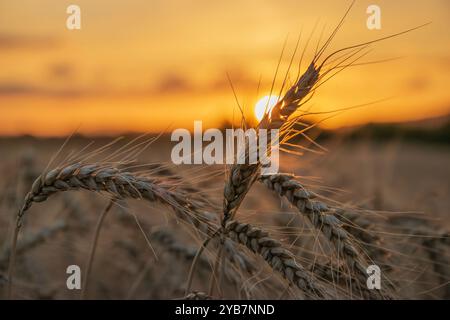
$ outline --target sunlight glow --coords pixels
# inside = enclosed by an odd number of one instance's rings
[[[270,112],[278,101],[279,97],[275,95],[271,95],[271,96],[267,95],[260,99],[255,105],[255,110],[254,108],[255,116],[259,122],[260,121],[262,120],[266,112]]]

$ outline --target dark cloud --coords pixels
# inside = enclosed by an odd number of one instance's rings
[[[45,36],[29,36],[14,34],[0,34],[0,49],[24,49],[31,48],[36,49],[41,48],[45,49],[48,48],[52,48],[58,45],[59,41],[54,38]]]
[[[0,95],[4,96],[5,95],[21,95],[32,94],[36,92],[35,88],[31,86],[20,84],[11,83],[8,83],[4,84],[0,84]]]
[[[407,88],[416,92],[425,90],[429,87],[431,86],[431,79],[427,78],[427,76],[425,75],[418,75],[406,81]]]
[[[49,73],[51,77],[60,80],[65,80],[73,78],[75,71],[73,66],[67,63],[57,63],[59,64],[54,64],[49,66]]]
[[[0,83],[0,97],[3,96],[45,96],[65,98],[70,98],[82,96],[87,93],[80,90],[73,89],[53,90],[34,86],[25,84],[13,83]]]
[[[183,76],[183,75],[175,73],[171,73],[163,76],[159,82],[153,87],[152,93],[160,94],[175,93],[185,93],[208,92],[222,92],[231,90],[230,84],[227,76],[227,72],[234,86],[240,89],[256,89],[258,85],[258,79],[253,78],[243,70],[238,68],[235,68],[230,71],[225,71],[218,73],[210,79],[202,83],[196,83],[192,80]]]
[[[154,91],[157,93],[178,93],[191,92],[194,90],[194,86],[186,79],[178,75],[174,74],[170,74],[163,77],[156,87]]]
[[[231,92],[231,88],[228,79],[226,71],[217,74],[204,82],[199,83],[181,74],[171,73],[162,76],[158,82],[148,90],[136,89],[130,88],[126,90],[117,90],[112,87],[99,88],[98,86],[88,87],[74,87],[70,85],[71,81],[75,75],[75,69],[69,64],[61,63],[48,66],[48,75],[53,81],[46,86],[38,83],[30,84],[23,82],[6,82],[0,83],[0,96],[43,96],[59,98],[70,98],[92,96],[125,96],[131,94],[135,96],[141,95],[143,96],[163,94],[190,94],[224,92]],[[251,78],[247,73],[234,69],[228,73],[234,86],[237,90],[255,90],[258,86],[258,80]],[[57,80],[59,86],[53,87],[54,80]],[[61,89],[60,85],[66,83]]]

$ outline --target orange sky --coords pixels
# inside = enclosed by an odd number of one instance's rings
[[[276,86],[278,90],[299,32],[303,28],[302,48],[316,21],[318,26],[307,52],[307,61],[312,56],[322,28],[328,35],[347,7],[349,1],[263,0],[130,0],[126,1],[92,0],[63,1],[59,0],[0,0],[0,135],[32,134],[37,135],[65,135],[78,128],[79,132],[91,134],[167,130],[182,127],[191,128],[194,120],[204,120],[204,127],[217,126],[239,113],[225,73],[230,75],[240,100],[250,116],[256,101],[268,93],[283,43],[289,33],[288,44]],[[388,101],[343,113],[325,123],[329,128],[373,121],[403,121],[443,115],[450,112],[450,4],[449,0],[407,1],[370,0],[357,2],[328,52],[346,46],[380,37],[431,21],[431,25],[398,38],[375,44],[362,62],[401,57],[401,59],[383,63],[349,68],[322,86],[308,105],[312,111],[328,111],[391,97]],[[65,26],[67,6],[73,3],[81,7],[82,30],[68,31]],[[380,5],[382,12],[382,29],[369,31],[366,27],[366,7],[371,4]],[[260,77],[261,85],[257,92]]]

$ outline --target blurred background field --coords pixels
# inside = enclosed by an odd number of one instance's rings
[[[450,201],[448,197],[450,189],[450,151],[448,131],[448,118],[398,125],[371,125],[336,131],[318,131],[316,140],[329,150],[321,155],[308,152],[301,156],[283,154],[281,172],[297,173],[300,180],[325,197],[372,212],[366,215],[369,220],[374,217],[379,224],[380,236],[398,250],[394,255],[407,256],[407,264],[390,262],[401,271],[395,278],[408,283],[400,293],[402,297],[435,299],[449,298],[448,270],[450,251],[447,244],[441,248],[437,271],[431,254],[438,249],[428,249],[423,243],[428,237],[409,236],[409,232],[424,230],[429,234],[442,235],[450,229]],[[65,269],[68,264],[85,265],[98,215],[107,203],[107,198],[84,192],[54,195],[46,203],[34,205],[28,217],[20,241],[25,242],[31,235],[48,232],[44,238],[20,254],[15,294],[21,298],[77,298],[80,292],[67,290]],[[100,238],[87,298],[182,298],[184,285],[190,263],[189,259],[165,253],[163,243],[151,240],[158,257],[156,261],[143,236],[125,209],[116,207],[106,219]],[[3,249],[0,259],[1,275],[6,273],[7,250],[12,223],[23,196],[36,176],[26,177],[27,168],[32,164],[34,175],[39,173],[64,140],[27,137],[0,139],[2,186],[1,215],[1,242]],[[141,163],[167,163],[169,168],[200,188],[208,190],[208,195],[220,205],[226,169],[220,166],[172,166],[168,156],[173,145],[168,135],[163,135],[138,158]],[[286,215],[293,210],[262,187],[256,185],[245,201],[238,218],[273,227],[286,223]],[[175,238],[184,245],[190,245],[192,255],[199,243],[191,238],[186,230],[176,225],[163,206],[151,207],[138,201],[131,201],[126,208],[137,213],[149,238],[157,229],[172,228],[179,229]],[[110,142],[112,137],[89,138],[75,135],[71,140],[66,151],[79,150],[94,139],[98,146]],[[263,294],[259,296],[257,286],[249,297],[269,297]],[[308,227],[302,223],[297,232],[302,235]],[[202,287],[202,277],[208,277],[207,273],[199,276],[197,286]],[[228,289],[228,297],[237,297],[234,290]]]

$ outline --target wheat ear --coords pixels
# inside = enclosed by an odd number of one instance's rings
[[[190,196],[181,191],[177,190],[173,185],[168,185],[161,181],[151,178],[147,176],[123,171],[111,165],[89,164],[76,163],[54,169],[40,176],[33,184],[31,190],[25,197],[24,203],[17,216],[17,225],[20,229],[24,215],[34,202],[43,202],[50,196],[56,193],[64,191],[85,189],[90,191],[105,192],[118,199],[126,198],[143,199],[151,202],[158,201],[173,208],[180,218],[188,219],[186,212],[191,212],[200,207],[200,202],[196,201]],[[198,220],[203,217],[197,217],[191,221],[199,228],[206,233],[205,226],[199,226],[203,221]]]
[[[246,195],[249,190],[255,181],[257,176],[257,173],[259,169],[259,165],[255,164],[237,164],[232,166],[230,172],[229,177],[225,184],[224,190],[223,219],[223,225],[234,216],[234,214],[239,207]]]
[[[24,215],[33,203],[45,201],[50,196],[59,192],[82,189],[99,192],[105,192],[118,199],[125,198],[143,199],[152,202],[158,201],[171,207],[178,217],[193,224],[200,231],[206,233],[210,232],[210,226],[206,217],[200,214],[193,216],[193,212],[199,213],[201,206],[199,201],[195,201],[183,192],[178,191],[171,185],[166,185],[161,181],[145,176],[122,171],[118,168],[108,164],[92,164],[74,163],[48,171],[35,180],[30,190],[25,197],[24,202],[18,213],[12,241],[8,272],[8,297],[12,296],[12,278],[18,234],[23,222]]]
[[[283,174],[277,174],[268,176],[261,176],[260,181],[264,183],[268,188],[277,192],[280,196],[284,196],[292,204],[298,209],[300,213],[304,214],[311,223],[315,229],[319,230],[335,247],[339,256],[344,258],[351,271],[355,273],[361,285],[361,289],[365,287],[365,282],[367,278],[366,268],[363,266],[362,257],[358,251],[352,243],[350,236],[342,227],[342,223],[334,214],[328,214],[332,211],[325,203],[313,200],[314,194],[306,190],[299,182],[295,180],[293,175]],[[374,297],[378,296],[374,292]]]
[[[284,248],[280,242],[275,239],[270,237],[269,233],[257,227],[252,226],[247,223],[241,223],[235,220],[227,222],[225,234],[236,242],[241,244],[262,257],[270,265],[273,270],[277,271],[292,284],[296,286],[305,293],[307,297],[314,298],[324,298],[323,290],[319,288],[315,281],[310,275],[295,259],[293,254],[288,250]]]
[[[357,212],[336,208],[335,213],[336,217],[344,223],[343,228],[356,239],[361,240],[361,244],[372,259],[376,259],[377,261],[381,259],[385,260],[389,257],[389,253],[381,247],[382,239],[373,229],[374,226],[372,222]]]
[[[317,67],[313,61],[303,75],[299,79],[285,94],[282,99],[279,100],[270,113],[267,113],[258,125],[258,128],[267,129],[281,129],[283,133],[283,125],[287,124],[289,117],[297,111],[303,100],[312,90],[317,83],[320,73],[320,67]],[[248,143],[246,143],[245,154],[245,164],[236,164],[231,167],[230,173],[224,188],[223,221],[224,226],[228,220],[233,218],[235,213],[253,184],[256,180],[260,165],[260,163],[252,164],[249,163],[249,152]]]

